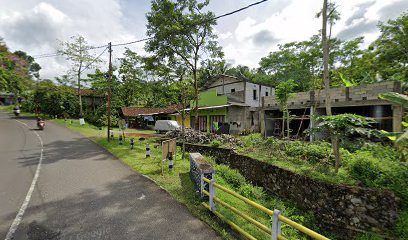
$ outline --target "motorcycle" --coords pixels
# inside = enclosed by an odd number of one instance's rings
[[[14,109],[14,112],[15,116],[19,116],[20,114],[20,109]]]
[[[37,120],[37,126],[39,129],[40,130],[44,130],[45,125],[45,121],[39,118]]]

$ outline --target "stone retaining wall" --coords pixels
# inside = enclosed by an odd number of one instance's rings
[[[218,164],[225,164],[240,171],[240,173],[255,184],[263,187],[267,190],[276,195],[294,202],[305,209],[310,209],[314,211],[326,229],[345,239],[350,236],[360,232],[364,232],[368,231],[383,234],[394,227],[399,215],[400,200],[395,194],[389,191],[351,186],[332,184],[312,179],[298,174],[249,157],[236,154],[233,150],[199,145],[186,144],[186,151],[195,152],[214,157]]]

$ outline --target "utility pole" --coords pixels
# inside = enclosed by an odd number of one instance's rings
[[[111,117],[111,90],[112,72],[112,61],[111,63],[112,55],[112,46],[110,41],[108,45],[109,55],[109,65],[108,76],[109,74],[108,81],[108,104],[107,108],[108,113],[107,114],[108,120],[107,137],[108,143],[110,140],[110,135]]]

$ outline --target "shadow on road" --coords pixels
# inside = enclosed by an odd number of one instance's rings
[[[44,203],[40,206],[33,206],[27,209],[23,222],[20,226],[16,236],[31,240],[58,239],[208,239],[217,236],[207,226],[190,215],[185,208],[176,202],[166,193],[148,180],[140,176],[130,175],[120,180],[106,184],[101,190],[89,189],[61,200]],[[11,220],[16,216],[9,216]]]
[[[104,151],[96,146],[89,140],[85,138],[78,137],[73,139],[63,141],[59,140],[44,145],[44,156],[43,164],[51,164],[60,161],[64,160],[69,161],[78,161],[85,160],[98,154],[104,153]],[[19,159],[19,163],[24,166],[30,166],[38,164],[39,157],[38,153],[34,153],[23,158]],[[104,160],[107,158],[100,158],[96,160]],[[35,129],[31,130],[35,132]]]

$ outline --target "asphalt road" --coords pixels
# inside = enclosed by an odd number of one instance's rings
[[[192,216],[186,208],[175,201],[163,190],[146,178],[134,172],[102,148],[85,138],[67,129],[48,122],[44,131],[36,131],[34,119],[24,118],[14,119],[8,114],[0,113],[0,239],[5,239],[7,235],[12,239],[46,240],[51,239],[188,239],[215,239],[219,238],[211,228]],[[37,171],[38,176],[37,181],[32,185]],[[42,162],[39,166],[42,148],[43,152]],[[32,197],[27,201],[27,194]],[[25,209],[24,215],[21,210]]]

